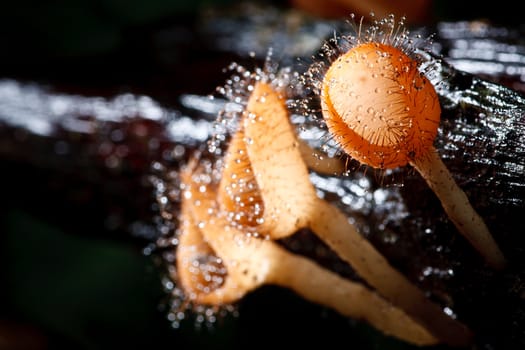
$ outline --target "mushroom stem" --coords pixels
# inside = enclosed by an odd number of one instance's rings
[[[317,264],[303,257],[287,253],[283,251],[272,277],[268,282],[290,289],[304,298],[312,302],[329,307],[344,315],[355,319],[364,320],[388,335],[397,337],[413,344],[421,346],[437,344],[438,340],[422,325],[417,322],[401,308],[394,305],[363,285],[343,278],[332,272],[325,270]]]
[[[440,158],[436,150],[434,149],[429,151],[427,156],[423,156],[413,160],[411,164],[422,176],[440,200],[445,211],[458,230],[479,252],[492,267],[498,269],[504,268],[506,264],[505,258],[480,215],[475,211],[465,193],[457,184],[448,170]]]
[[[371,285],[395,305],[399,305],[406,313],[415,319],[428,329],[437,337],[447,344],[455,346],[465,346],[471,341],[471,332],[466,326],[445,314],[439,305],[432,302],[413,284],[402,274],[393,268],[383,256],[374,248],[372,244],[360,235],[340,210],[319,198],[315,206],[315,216],[311,218],[311,228],[316,234],[345,260]]]

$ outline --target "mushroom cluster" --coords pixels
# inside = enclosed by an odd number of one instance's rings
[[[179,234],[173,276],[191,303],[206,305],[221,305],[235,302],[262,285],[270,284],[288,288],[308,300],[331,308],[346,316],[365,321],[387,334],[417,345],[445,344],[463,346],[470,343],[472,335],[468,327],[447,314],[422,291],[389,263],[336,206],[319,197],[310,179],[310,171],[331,171],[344,169],[344,165],[334,159],[319,161],[307,144],[299,139],[290,120],[287,91],[288,79],[282,79],[276,67],[250,71],[235,64],[234,85],[242,90],[246,98],[235,97],[236,109],[223,154],[210,161],[197,152],[181,170],[181,205]],[[325,70],[318,89],[323,118],[328,130],[344,151],[357,160],[381,169],[410,164],[420,171],[442,201],[444,208],[458,228],[482,253],[495,268],[503,267],[504,259],[481,219],[473,210],[465,195],[455,183],[432,147],[439,123],[440,108],[435,89],[400,43],[408,40],[390,16],[378,24],[382,29],[391,28],[386,33],[374,26],[373,35],[359,34],[348,41],[356,44],[331,61],[331,65]],[[363,279],[367,285],[345,278],[309,259],[286,250],[277,240],[294,235],[301,229],[308,229],[325,243]]]

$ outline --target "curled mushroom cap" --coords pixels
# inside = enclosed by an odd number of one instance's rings
[[[263,221],[264,205],[259,188],[252,169],[250,160],[247,153],[245,143],[246,139],[242,128],[232,136],[225,158],[222,176],[218,189],[217,198],[222,210],[227,212],[227,216],[232,223],[235,223],[247,229],[253,228]]]

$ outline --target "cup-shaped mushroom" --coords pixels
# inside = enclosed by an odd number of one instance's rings
[[[347,154],[362,163],[375,168],[384,169],[394,168],[411,164],[424,178],[439,198],[446,212],[458,230],[479,252],[491,266],[498,269],[504,267],[505,259],[483,220],[473,208],[465,193],[457,184],[439,157],[433,145],[440,121],[441,110],[438,96],[433,85],[419,69],[419,63],[399,48],[384,43],[374,42],[365,42],[354,46],[337,58],[326,71],[322,83],[320,95],[323,116],[329,131]]]

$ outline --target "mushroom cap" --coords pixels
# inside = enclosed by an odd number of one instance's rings
[[[330,133],[346,153],[360,162],[376,168],[387,169],[406,165],[413,159],[423,156],[432,149],[439,125],[441,110],[437,94],[432,84],[423,73],[419,71],[419,64],[400,49],[389,45],[373,42],[369,42],[357,45],[336,59],[328,69],[323,79],[321,90],[321,99],[323,115]]]
[[[241,129],[232,136],[228,150],[225,159],[222,175],[217,194],[221,209],[225,211],[230,223],[240,225],[247,229],[256,227],[263,216],[264,203],[247,153],[245,139],[244,131]]]

